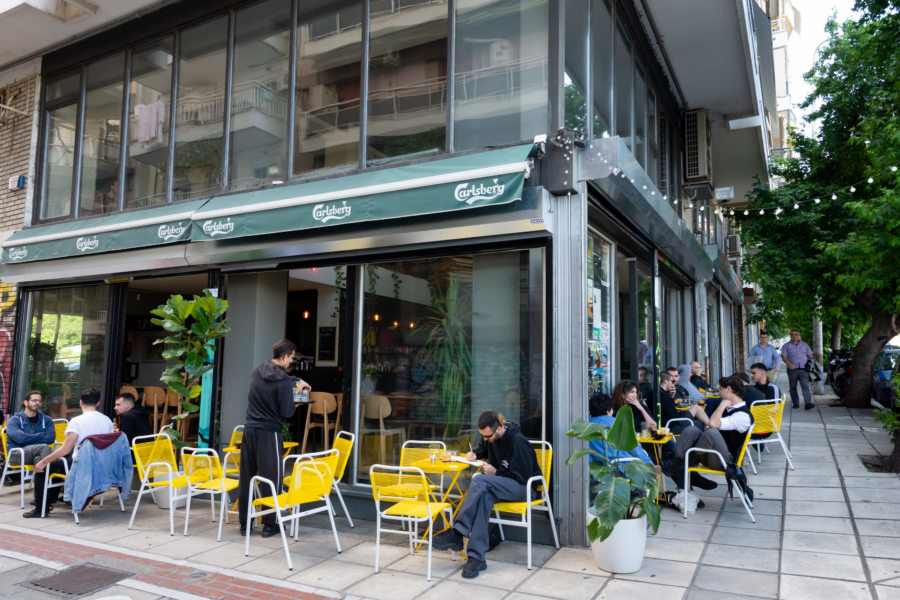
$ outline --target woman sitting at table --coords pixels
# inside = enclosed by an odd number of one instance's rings
[[[628,380],[624,380],[618,382],[614,388],[613,393],[614,409],[616,412],[623,407],[630,406],[633,414],[634,427],[636,431],[641,431],[643,423],[646,423],[648,428],[655,422],[653,418],[647,410],[639,396],[638,386],[633,382]]]
[[[596,392],[589,398],[589,409],[590,417],[589,422],[611,427],[614,422],[614,400],[607,394]],[[609,448],[609,458],[614,459],[630,457],[637,458],[649,464],[654,464],[649,455],[639,444],[629,452]],[[602,455],[607,455],[604,441],[600,439],[589,441],[590,448]],[[600,458],[592,455],[589,459],[599,461]]]

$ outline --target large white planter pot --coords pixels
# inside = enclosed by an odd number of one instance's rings
[[[647,519],[644,515],[637,519],[623,519],[616,524],[611,535],[604,541],[597,540],[591,543],[593,555],[599,567],[606,571],[614,573],[632,573],[637,571],[641,568],[646,545],[647,531]],[[588,522],[596,518],[593,508],[589,508],[587,516]]]

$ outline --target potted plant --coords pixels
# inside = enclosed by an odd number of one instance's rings
[[[154,344],[166,344],[161,356],[168,361],[174,361],[167,365],[160,380],[181,397],[179,402],[183,412],[171,418],[177,422],[199,411],[199,405],[191,401],[201,396],[201,377],[213,367],[211,360],[214,341],[230,333],[224,317],[229,302],[213,296],[210,290],[205,289],[202,296],[194,295],[193,300],[188,300],[177,294],[173,295],[163,304],[150,312],[156,317],[150,321],[166,330],[166,336],[155,341]],[[171,428],[165,432],[179,444],[180,433]]]
[[[640,569],[645,548],[648,522],[653,532],[657,532],[660,521],[660,508],[656,501],[658,490],[657,474],[653,466],[640,460],[621,461],[616,458],[638,446],[631,410],[619,410],[612,427],[579,419],[573,425],[566,435],[588,442],[599,441],[599,451],[591,447],[576,449],[565,463],[571,466],[584,456],[595,458],[589,462],[592,490],[596,494],[592,505],[588,509],[587,533],[591,541],[593,554],[601,569],[616,573],[631,573]]]

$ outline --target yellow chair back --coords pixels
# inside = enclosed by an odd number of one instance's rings
[[[407,440],[401,448],[400,459],[400,466],[419,466],[415,464],[421,461],[429,461],[433,452],[438,460],[446,449],[446,445],[438,441],[429,441]]]
[[[735,464],[739,467],[741,467],[750,440],[753,433],[755,433],[755,423],[750,426],[747,432]]]
[[[549,485],[552,467],[552,462],[553,452],[551,444],[545,441],[530,441],[535,450],[537,461],[543,476],[548,485]]]
[[[782,399],[763,402],[764,401],[756,401],[750,408],[754,421],[754,433],[759,434],[763,434],[774,433],[780,431],[785,403]]]
[[[150,465],[154,463],[161,463],[168,464],[174,474],[179,471],[176,461],[172,439],[164,434],[157,434],[151,438],[147,436],[140,436],[134,439],[132,445],[133,453],[141,478],[147,480],[156,475],[166,474],[167,470],[161,466],[157,466],[148,471]]]
[[[381,465],[373,465],[370,469],[370,480],[373,496],[376,502],[421,502],[425,503],[433,500],[428,482],[423,473],[414,467],[400,467]]]
[[[341,431],[335,436],[333,447],[339,454],[334,474],[334,479],[339,480],[343,478],[344,472],[350,456],[355,441],[355,437],[353,433],[346,431]]]
[[[317,501],[330,493],[333,477],[333,463],[329,464],[324,460],[305,460],[295,462],[292,473],[291,484],[287,493],[288,506]]]
[[[220,461],[218,455],[208,449],[186,448],[182,448],[182,465],[184,473],[194,485],[205,482],[224,478],[224,472]]]
[[[236,426],[232,432],[229,444],[229,447],[239,449],[242,441],[244,426],[240,425]]]
[[[0,431],[0,436],[2,436],[2,449],[4,460],[8,462],[7,443],[8,438],[7,435],[6,427],[3,427]]]
[[[65,431],[68,425],[68,421],[64,419],[54,419],[55,437],[55,442],[61,444],[65,442],[66,436]]]

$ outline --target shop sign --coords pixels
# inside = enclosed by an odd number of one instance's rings
[[[210,237],[213,237],[221,235],[227,235],[233,232],[235,223],[229,218],[224,221],[220,220],[209,220],[204,222],[202,227],[203,232]]]
[[[180,222],[176,224],[165,224],[160,226],[157,231],[157,236],[159,239],[164,241],[179,240],[183,238],[188,228]]]
[[[81,252],[90,251],[96,250],[99,246],[99,240],[96,235],[92,236],[79,237],[76,240],[75,246],[77,250]]]
[[[504,193],[505,188],[505,184],[499,183],[499,178],[493,178],[492,183],[487,185],[485,183],[471,184],[468,182],[461,183],[457,185],[454,192],[454,196],[456,200],[470,205],[476,202],[481,201],[489,202],[498,198]]]
[[[7,249],[8,257],[10,261],[17,261],[25,259],[28,255],[28,251],[27,247],[21,246],[23,247],[11,247]]]
[[[328,205],[322,204],[318,204],[313,207],[312,215],[314,220],[324,223],[334,220],[342,220],[350,216],[352,211],[352,207],[347,205],[347,201],[343,201],[341,206],[333,204]]]

